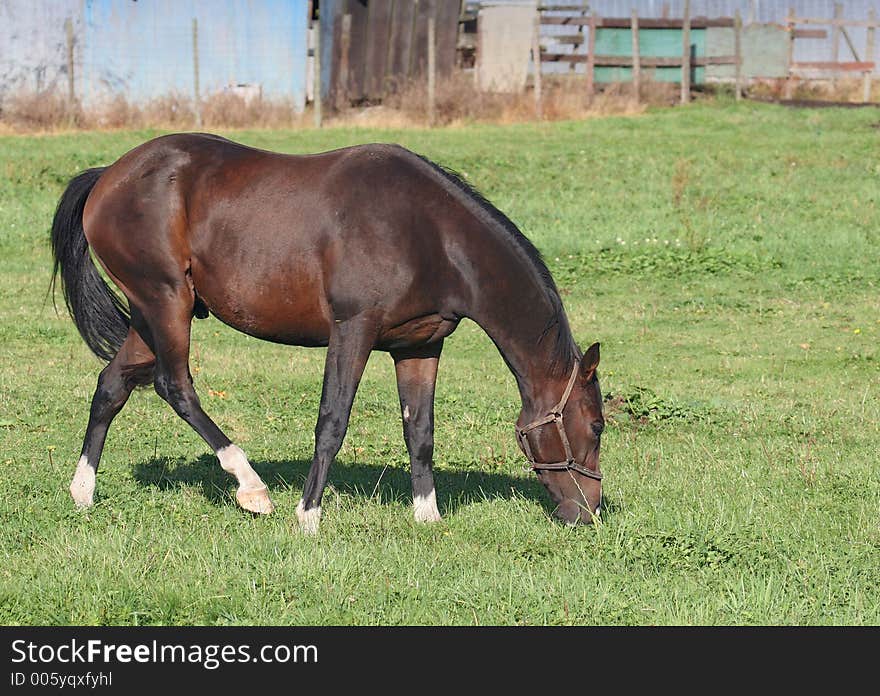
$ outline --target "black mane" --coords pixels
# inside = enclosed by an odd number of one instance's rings
[[[432,161],[420,155],[416,155],[467,196],[501,228],[535,270],[553,310],[547,325],[544,329],[539,340],[543,339],[553,328],[557,328],[550,369],[551,374],[560,375],[569,371],[573,362],[580,358],[580,351],[573,338],[555,282],[540,252],[535,246],[503,212],[496,207],[477,189],[452,169]]]

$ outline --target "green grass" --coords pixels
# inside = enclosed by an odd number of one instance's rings
[[[323,350],[276,346],[240,335],[211,319],[195,323],[192,362],[195,382],[209,413],[248,454],[272,490],[278,513],[256,520],[236,509],[232,485],[202,441],[149,389],[135,394],[112,427],[99,476],[97,505],[87,513],[74,510],[66,489],[77,459],[99,363],[88,352],[66,314],[56,315],[46,295],[51,265],[46,232],[66,179],[83,167],[107,163],[156,133],[134,132],[0,138],[0,484],[0,624],[880,624],[880,419],[878,370],[880,327],[880,137],[875,110],[787,110],[765,105],[720,103],[584,122],[420,131],[236,132],[231,137],[268,149],[305,153],[368,141],[396,141],[458,169],[516,222],[547,256],[580,342],[602,341],[601,379],[610,418],[602,455],[608,509],[599,528],[570,528],[549,520],[549,500],[532,474],[523,472],[512,429],[520,406],[513,379],[487,337],[467,322],[447,341],[438,383],[436,475],[443,523],[422,527],[411,520],[409,484],[391,361],[377,352],[368,365],[345,444],[332,470],[319,537],[300,536],[293,514],[308,467],[323,368]]]

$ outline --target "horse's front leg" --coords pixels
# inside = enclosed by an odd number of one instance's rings
[[[432,522],[442,520],[437,506],[433,470],[434,430],[434,393],[439,359],[442,348],[442,341],[416,349],[393,352],[402,417],[404,437],[410,458],[414,517],[417,522]]]
[[[335,322],[331,331],[326,360],[318,420],[315,429],[315,449],[312,463],[304,486],[303,495],[296,512],[302,532],[313,534],[317,532],[321,514],[321,503],[330,465],[341,447],[348,425],[355,394],[378,333],[377,323],[373,317],[361,314],[347,320]]]

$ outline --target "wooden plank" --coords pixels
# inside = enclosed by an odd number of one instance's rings
[[[840,25],[838,24],[832,25],[831,48],[831,60],[836,63],[839,59]],[[839,21],[843,16],[843,8],[840,2],[836,2],[834,5],[834,19]]]
[[[791,21],[796,24],[805,24],[835,26],[866,27],[878,27],[880,24],[876,19],[863,20],[837,19],[802,17],[792,16]]]
[[[336,105],[337,111],[350,106],[348,89],[349,83],[349,71],[352,16],[346,12],[340,19],[340,48],[339,71],[337,76]]]
[[[427,39],[427,78],[428,100],[428,118],[429,126],[434,126],[435,122],[436,108],[436,20],[432,14],[427,20],[428,24]]]
[[[549,53],[542,50],[541,57],[541,62],[563,62],[586,63],[589,57],[585,54],[555,53]]]
[[[570,4],[566,5],[551,5],[541,4],[543,5],[538,5],[537,10],[540,12],[546,11],[557,12],[570,12],[579,10],[576,6]]]
[[[808,38],[825,39],[829,36],[827,30],[823,29],[794,29],[793,34],[794,38]]]
[[[346,11],[351,17],[350,24],[349,54],[347,90],[347,98],[349,102],[362,100],[366,95],[365,87],[366,79],[366,49],[371,40],[368,34],[369,16],[369,7],[358,0],[348,0]]]
[[[683,29],[683,19],[640,18],[640,29]],[[540,22],[544,25],[589,26],[589,17],[577,16],[550,16],[542,15]],[[734,24],[734,18],[717,18],[693,17],[690,24],[691,28],[698,29],[713,27],[725,27],[732,28]],[[615,18],[602,17],[597,22],[597,28],[631,28],[631,17]]]
[[[691,56],[690,25],[690,0],[684,0],[682,38],[682,62],[681,93],[680,98],[682,104],[687,104],[690,100]]]
[[[734,41],[735,45],[735,78],[734,82],[735,92],[735,100],[740,101],[742,97],[742,51],[741,46],[742,24],[741,14],[738,8],[735,13]]]
[[[786,20],[786,29],[788,33],[787,46],[787,74],[784,87],[784,98],[790,101],[793,91],[793,62],[795,34],[795,15],[794,8],[790,7]]]
[[[456,49],[458,38],[460,8],[457,2],[440,2],[435,0],[436,37],[437,55],[437,74],[439,78],[451,75],[455,69]]]
[[[427,68],[428,18],[433,16],[435,0],[419,0],[416,17],[413,28],[413,35],[410,60],[409,78],[418,80],[426,76]]]
[[[595,62],[596,33],[597,27],[597,17],[595,13],[591,13],[589,19],[589,30],[588,45],[587,64],[586,68],[587,74],[587,95],[590,100],[594,96]]]
[[[583,34],[573,34],[571,35],[555,35],[542,37],[547,40],[552,40],[552,42],[562,44],[580,44],[585,42],[585,38]]]
[[[415,15],[417,10],[418,0],[403,2],[395,2],[393,9],[389,69],[389,78],[395,83],[391,86],[395,88],[405,83],[408,77],[412,39],[412,29],[415,19]]]
[[[368,27],[367,31],[368,39],[365,50],[365,75],[363,85],[364,97],[374,100],[380,99],[385,95],[386,81],[386,74],[388,69],[391,23],[394,0],[371,0],[369,6]]]
[[[540,38],[540,18],[536,16],[533,30],[532,43],[532,54],[535,104],[535,115],[538,120],[542,120],[543,116],[542,72],[542,64]]]
[[[551,17],[541,15],[541,25],[554,25],[577,26],[585,26],[589,25],[589,18],[580,16],[549,16]]]
[[[640,55],[639,61],[641,67],[677,67],[683,64],[683,56],[665,57],[649,57]],[[593,59],[595,67],[633,67],[633,56],[619,56],[597,55]],[[690,63],[692,67],[704,67],[708,65],[735,65],[737,56],[702,56],[691,58]],[[589,57],[585,54],[553,53],[542,52],[542,62],[588,62]]]
[[[792,63],[792,68],[798,70],[815,70],[838,71],[854,71],[859,72],[873,70],[875,66],[875,62],[861,61],[840,62],[838,61],[801,61]]]
[[[718,27],[731,28],[735,25],[733,17],[711,18],[700,16],[690,18],[690,28],[695,29],[712,28]],[[640,29],[683,29],[683,19],[640,18]],[[600,27],[605,28],[630,28],[631,18],[603,18]]]
[[[874,55],[875,29],[871,26],[867,31],[865,57],[866,61],[873,62]],[[872,70],[866,70],[863,75],[863,91],[862,100],[866,103],[870,102],[871,98],[871,94]],[[875,11],[872,7],[869,11],[869,20],[874,20],[876,17]]]
[[[631,29],[632,51],[632,67],[633,97],[636,102],[640,102],[641,86],[641,61],[639,37],[639,19],[637,9],[631,10]]]
[[[316,128],[322,128],[322,92],[321,73],[320,28],[317,20],[312,23],[313,32],[314,70],[313,86],[314,98],[314,124]]]

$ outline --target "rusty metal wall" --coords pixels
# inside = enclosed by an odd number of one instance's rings
[[[295,108],[303,109],[305,102],[308,0],[91,0],[0,0],[0,93],[18,90],[67,89],[67,42],[64,22],[72,20],[74,28],[74,69],[77,96],[86,106],[120,94],[135,103],[174,93],[191,96],[194,88],[194,58],[193,19],[198,19],[198,55],[200,92],[203,97],[241,83],[259,85],[265,97],[290,100]]]

